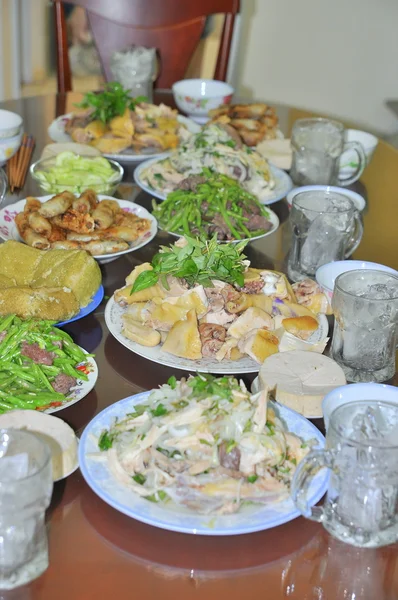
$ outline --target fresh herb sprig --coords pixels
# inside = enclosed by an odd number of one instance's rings
[[[167,275],[185,279],[190,287],[196,284],[212,287],[211,279],[215,279],[240,286],[244,285],[245,256],[243,252],[247,242],[243,241],[236,244],[218,244],[216,235],[209,241],[196,239],[186,236],[187,244],[183,247],[173,245],[169,247],[163,247],[154,257],[151,264],[153,270],[143,272],[139,274],[132,287],[131,293],[137,292],[152,286],[160,280],[167,290]]]
[[[99,120],[105,123],[109,122],[114,117],[123,115],[126,109],[135,110],[136,105],[142,102],[146,102],[149,100],[144,96],[139,96],[132,99],[130,95],[131,90],[124,88],[119,82],[108,82],[105,86],[102,92],[87,92],[81,103],[75,105],[81,108],[94,108],[92,115],[92,120]]]

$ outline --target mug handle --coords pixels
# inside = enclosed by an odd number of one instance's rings
[[[348,246],[345,253],[345,259],[349,258],[355,251],[361,242],[364,230],[362,215],[359,211],[355,211],[354,216],[354,230],[350,238]]]
[[[358,180],[362,174],[366,166],[366,157],[365,152],[363,146],[358,142],[353,141],[349,142],[345,142],[344,147],[343,153],[351,147],[357,154],[359,163],[357,167],[356,171],[352,177],[347,178],[337,177],[338,184],[343,186],[347,186]]]
[[[308,503],[308,492],[312,479],[320,469],[324,468],[333,469],[334,462],[332,450],[316,450],[311,452],[301,460],[295,472],[291,486],[291,494],[297,509],[308,519],[318,522],[322,522],[324,517],[324,511],[323,506],[318,506],[310,507]]]
[[[1,205],[5,197],[8,185],[8,180],[5,172],[1,167],[0,169],[0,205]]]

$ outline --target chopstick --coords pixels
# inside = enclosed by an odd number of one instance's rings
[[[32,154],[35,146],[35,141],[34,137],[26,134],[24,134],[21,146],[18,151],[7,163],[7,173],[11,194],[16,189],[22,188],[25,182],[31,159]]]

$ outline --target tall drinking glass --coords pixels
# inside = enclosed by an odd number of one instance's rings
[[[321,118],[313,118],[311,119],[300,119],[296,121],[292,129],[291,144],[293,153],[292,160],[292,165],[290,173],[294,183],[300,186],[317,184],[330,185],[340,185],[347,186],[359,179],[366,165],[366,156],[363,146],[357,142],[345,142],[345,130],[343,124],[339,122]],[[349,177],[339,172],[341,155],[349,148],[358,155],[358,163],[353,174]]]
[[[377,401],[350,402],[339,407],[332,413],[327,433],[325,449],[311,452],[301,461],[295,473],[292,484],[292,495],[298,509],[308,518],[322,523],[326,530],[339,539],[356,546],[365,547],[376,547],[391,544],[398,540],[398,405]],[[323,505],[310,508],[307,503],[307,493],[313,476],[324,466],[331,471],[327,495]]]
[[[48,552],[45,522],[45,510],[50,503],[53,484],[50,449],[43,441],[30,432],[3,428],[0,432],[0,589],[11,589],[29,582],[43,573],[48,566]]]
[[[316,190],[299,193],[293,199],[290,220],[292,235],[292,243],[288,263],[288,275],[294,282],[309,277],[314,277],[318,267],[329,262],[346,258],[355,251],[360,242],[363,232],[363,228],[360,214],[351,200],[343,194],[330,191]]]
[[[341,365],[348,381],[359,382],[383,382],[393,377],[395,373],[395,352],[397,335],[398,315],[398,277],[387,272],[374,270],[353,270],[342,274],[336,279],[332,302],[333,311],[335,316],[335,323],[331,350],[333,359]]]

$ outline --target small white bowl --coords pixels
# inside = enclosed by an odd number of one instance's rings
[[[21,116],[15,113],[6,110],[0,109],[0,140],[7,138],[13,138],[22,132],[22,128],[23,120]]]
[[[18,135],[8,138],[0,138],[0,165],[4,164],[8,160],[17,152],[21,144],[22,140],[23,132],[21,131]]]
[[[378,144],[378,138],[372,134],[364,131],[352,129],[348,129],[345,133],[345,138],[347,142],[356,142],[361,144],[364,150],[366,158],[366,166],[368,166],[372,158]],[[348,149],[341,155],[340,162],[340,176],[347,178],[351,177],[357,170],[358,154],[352,149]]]
[[[358,211],[362,212],[366,205],[365,199],[359,194],[346,188],[342,188],[337,186],[317,185],[309,185],[295,188],[288,193],[287,197],[287,201],[290,209],[291,209],[293,200],[296,195],[303,192],[312,191],[318,191],[333,192],[342,194],[349,198],[354,204]]]
[[[336,388],[327,394],[322,401],[322,409],[325,426],[326,431],[329,425],[330,417],[334,410],[341,406],[350,402],[359,401],[363,401],[378,400],[398,404],[398,387],[384,384],[372,383],[355,383]]]
[[[230,103],[234,92],[234,88],[225,82],[206,79],[188,79],[181,80],[173,84],[172,89],[175,101],[179,109],[188,114],[190,118],[199,123],[205,123],[208,119],[208,111],[217,108],[221,105]]]
[[[341,261],[337,261],[328,263],[323,265],[317,269],[315,277],[318,284],[331,302],[336,278],[341,274],[348,271],[363,269],[371,269],[378,270],[398,275],[398,272],[393,268],[380,264],[366,261],[354,260],[345,260]]]

